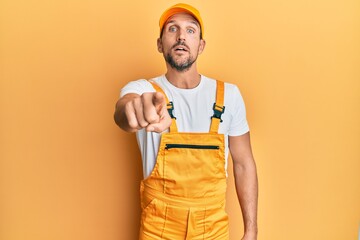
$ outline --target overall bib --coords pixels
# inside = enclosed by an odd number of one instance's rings
[[[225,211],[226,178],[225,165],[225,151],[224,134],[218,134],[218,130],[221,119],[221,115],[224,111],[224,83],[217,80],[216,101],[213,106],[214,114],[211,119],[210,133],[186,133],[177,131],[176,120],[172,113],[173,105],[166,97],[168,110],[172,119],[169,132],[162,134],[155,166],[150,176],[143,180],[140,187],[142,210],[140,232],[140,240],[156,240],[160,239],[169,240],[229,240],[228,225],[228,217]],[[158,92],[162,92],[166,96],[160,87],[154,83],[151,83]]]

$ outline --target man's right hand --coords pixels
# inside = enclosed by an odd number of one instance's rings
[[[170,127],[171,123],[171,118],[168,113],[166,105],[166,101],[165,97],[162,93],[156,92],[148,92],[150,93],[145,93],[140,96],[136,94],[128,94],[123,97],[117,102],[116,106],[116,110],[114,115],[115,121],[122,129],[126,131],[133,132],[146,127],[146,131],[152,131],[160,133]]]

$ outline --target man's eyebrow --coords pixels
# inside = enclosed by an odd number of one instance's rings
[[[199,27],[200,29],[200,24],[196,21],[191,21],[191,23],[192,23]]]
[[[169,20],[171,21],[166,22],[166,26],[167,25],[171,23],[174,23],[176,21],[173,20]]]
[[[200,28],[200,24],[196,21],[191,21],[189,22],[195,25]],[[166,22],[165,26],[172,23],[176,23],[176,21],[175,20],[171,20],[167,22]]]

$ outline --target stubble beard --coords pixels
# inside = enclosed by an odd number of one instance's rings
[[[171,68],[175,69],[180,72],[184,72],[190,69],[190,68],[196,60],[197,58],[198,57],[194,58],[190,55],[185,61],[181,62],[177,62],[170,53],[168,53],[164,56],[166,61],[171,67]]]

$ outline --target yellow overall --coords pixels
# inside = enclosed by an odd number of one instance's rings
[[[169,132],[162,134],[155,166],[150,176],[143,180],[140,186],[142,211],[140,233],[140,240],[155,240],[159,239],[172,240],[225,240],[229,240],[228,225],[228,217],[225,211],[226,176],[225,167],[224,134],[218,134],[218,130],[221,119],[221,115],[224,111],[223,103],[224,99],[224,83],[217,80],[216,102],[213,107],[214,111],[209,133],[190,133],[178,132],[175,119],[172,113],[173,104],[167,100],[169,113],[172,118],[172,124]],[[152,83],[156,91],[164,93],[158,85]]]

